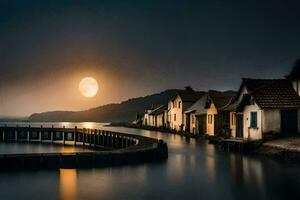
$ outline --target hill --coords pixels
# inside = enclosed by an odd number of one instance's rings
[[[143,114],[147,108],[149,108],[153,105],[160,105],[165,104],[178,93],[186,90],[170,89],[163,92],[142,97],[134,98],[127,100],[118,104],[110,104],[101,106],[87,110],[75,112],[73,111],[55,111],[39,113],[32,114],[28,119],[28,121],[35,122],[61,122],[65,121],[72,122],[81,122],[85,121],[94,122],[131,122],[136,119],[136,113]],[[223,93],[231,95],[235,94],[237,92],[231,91],[227,91]]]
[[[155,94],[137,98],[133,98],[118,104],[110,104],[93,108],[88,110],[75,112],[71,111],[56,111],[32,114],[28,119],[29,121],[36,122],[59,122],[64,121],[77,122],[81,121],[102,122],[129,122],[135,120],[136,116],[136,113],[144,114],[145,109],[149,108],[152,104],[157,105],[166,104],[170,98],[177,94],[177,92],[182,90],[175,89],[171,89],[160,93]]]

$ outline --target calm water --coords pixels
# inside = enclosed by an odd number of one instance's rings
[[[133,200],[144,199],[148,200],[165,199],[259,199],[300,199],[300,165],[281,163],[272,159],[251,157],[230,153],[224,153],[204,141],[188,140],[179,136],[164,133],[125,128],[105,127],[96,123],[77,123],[78,127],[95,128],[100,128],[164,139],[168,142],[169,150],[169,159],[165,163],[95,169],[83,170],[75,170],[63,169],[56,171],[23,172],[17,173],[0,173],[0,199],[31,199],[64,199],[69,200],[82,199],[86,200],[93,199],[110,199]],[[74,127],[75,123],[58,123],[54,126]]]

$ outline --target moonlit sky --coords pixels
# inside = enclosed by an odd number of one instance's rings
[[[0,0],[0,116],[24,116],[32,113],[53,110],[81,110],[109,103],[118,102],[133,97],[142,96],[171,88],[182,88],[188,84],[199,90],[217,89],[219,90],[238,89],[242,77],[279,78],[288,73],[294,61],[300,57],[300,1],[278,0],[230,0],[192,0],[138,0],[134,1],[124,0],[42,0]],[[93,98],[83,98],[78,89],[79,81],[86,76],[91,76],[97,79],[99,86],[99,94]]]

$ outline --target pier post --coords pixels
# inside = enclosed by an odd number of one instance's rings
[[[121,144],[120,142],[121,148],[123,148],[123,144],[124,140],[123,136],[121,136]]]
[[[27,136],[28,138],[27,139],[29,143],[31,139],[30,140],[31,131],[30,133],[31,129],[31,126],[29,125],[27,133]]]
[[[100,143],[100,130],[97,130],[97,143],[95,144],[99,145]]]
[[[83,148],[85,145],[85,133],[86,129],[84,128],[82,132],[82,136],[83,144]]]
[[[100,143],[98,143],[102,146],[104,146],[104,131],[100,130],[100,136],[101,134],[100,138],[101,136],[100,140]]]
[[[111,133],[111,147],[113,148],[114,147],[115,135],[114,133]]]
[[[88,133],[89,145],[91,148],[92,144],[92,130],[90,129],[88,129]]]
[[[75,126],[74,139],[74,146],[76,146],[77,134],[77,126]]]
[[[16,125],[15,136],[15,141],[18,141],[18,124]]]
[[[109,147],[110,145],[110,133],[108,130],[106,133],[106,147]]]
[[[119,144],[118,146],[119,142],[119,138],[117,133],[115,136],[115,142],[114,146],[115,148],[119,148]]]
[[[93,133],[93,129],[90,129],[90,141],[89,139],[90,143],[90,148],[92,145]]]
[[[41,124],[41,131],[40,129],[39,139],[42,144],[42,136],[43,130],[43,126]]]
[[[96,137],[97,131],[98,130],[94,129],[94,147],[96,147]]]
[[[108,145],[108,147],[111,147],[112,145],[112,139],[113,135],[112,132],[109,132],[108,142],[109,140]]]
[[[62,137],[63,141],[63,145],[65,145],[65,126],[63,126],[63,130],[62,134],[63,138]]]
[[[107,142],[107,137],[106,136],[107,132],[105,131],[103,131],[103,146],[106,147],[107,145],[106,146]]]
[[[5,129],[3,131],[3,141],[5,141],[6,128],[7,126],[5,123]]]
[[[50,135],[51,139],[51,143],[53,143],[54,139],[54,126],[52,124],[52,128],[50,132],[51,132],[50,134],[51,136]]]

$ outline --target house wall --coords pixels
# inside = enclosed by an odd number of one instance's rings
[[[213,103],[212,103],[209,109],[207,109],[207,134],[210,135],[214,135],[214,130],[215,132],[214,127],[214,115],[218,114],[217,113],[217,110]],[[213,122],[209,123],[209,116],[212,115],[212,121]]]
[[[167,127],[168,125],[168,119],[169,121],[168,116],[168,110],[165,110],[164,113],[164,125],[163,126]]]
[[[231,137],[236,137],[236,112],[230,112],[230,125],[231,133]]]
[[[281,129],[281,114],[279,109],[268,109],[263,111],[262,126],[262,132],[265,133],[269,132],[280,133]]]
[[[263,139],[262,138],[262,111],[258,106],[257,104],[252,104],[254,105],[249,105],[245,106],[243,113],[243,135],[244,139],[255,140]],[[251,128],[250,125],[250,118],[251,112],[257,112],[257,127],[255,128]]]
[[[180,130],[182,125],[183,125],[183,104],[181,99],[180,96],[177,96],[173,101],[169,101],[169,103],[168,105],[170,109],[169,111],[170,119],[170,128],[178,131]],[[176,121],[174,118],[175,114],[176,116]],[[181,104],[179,109],[179,101],[180,103],[181,101],[180,105]]]
[[[147,126],[149,123],[149,116],[146,112],[144,115],[143,121],[143,125]]]
[[[237,128],[236,123],[237,121],[236,116],[236,112],[230,112],[230,123],[231,135],[232,137],[236,137],[236,126]],[[244,86],[243,86],[240,92],[237,100],[235,100],[239,103],[240,103],[243,97],[243,95],[248,93],[248,91],[246,87]],[[244,115],[244,119],[245,121],[245,117]],[[234,113],[235,115],[232,114]],[[245,125],[244,128],[245,130]]]
[[[164,113],[163,113],[156,115],[156,127],[163,127],[164,125]]]
[[[188,125],[187,122],[187,115],[183,113],[182,115],[183,119],[183,124],[182,122],[183,126],[183,130],[186,131]]]
[[[149,122],[148,126],[155,126],[155,119],[153,115],[149,115]]]

